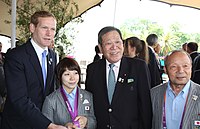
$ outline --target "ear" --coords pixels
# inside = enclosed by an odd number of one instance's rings
[[[98,44],[98,45],[100,52],[101,54],[102,52],[102,48],[100,44]]]
[[[31,33],[33,33],[35,30],[35,25],[32,23],[30,23],[29,28]]]

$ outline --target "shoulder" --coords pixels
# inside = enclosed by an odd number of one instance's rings
[[[51,93],[50,95],[46,96],[46,99],[48,99],[52,101],[54,101],[58,99],[58,97],[61,93],[60,94],[60,89],[57,89],[57,90]]]
[[[193,88],[198,91],[200,91],[200,85],[192,81],[191,80],[191,84],[192,88]]]
[[[156,94],[154,95],[159,94],[165,91],[166,91],[168,83],[166,83],[153,87],[151,90],[150,88],[151,94]]]
[[[87,69],[95,69],[105,65],[106,64],[106,60],[104,59],[100,59],[100,60],[93,62],[87,65]]]
[[[133,58],[127,57],[123,57],[122,59],[122,63],[125,64],[131,65],[139,67],[147,66],[146,62],[143,60],[139,58]]]
[[[80,93],[82,93],[86,95],[91,96],[92,94],[92,93],[84,89],[80,88],[79,89]]]
[[[153,106],[155,106],[154,102],[155,103],[161,102],[160,101],[163,97],[167,87],[167,83],[163,83],[165,84],[162,84],[152,88],[151,90],[150,88],[150,93]]]
[[[31,46],[32,46],[30,42],[31,41],[27,41],[27,42],[19,46],[12,49],[11,48],[7,54],[6,52],[6,57],[9,56],[13,56],[14,54],[14,58],[15,57],[19,55],[21,56],[23,53],[23,56],[26,51],[26,49],[29,49],[28,52],[30,50]],[[33,50],[33,47],[32,48]]]
[[[91,92],[87,91],[84,89],[79,88],[79,94],[82,94],[83,95],[83,99],[84,98],[92,99],[93,97]]]

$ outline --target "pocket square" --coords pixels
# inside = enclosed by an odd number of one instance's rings
[[[135,82],[134,81],[134,79],[127,79],[127,83]]]
[[[83,102],[83,104],[88,104],[89,102],[86,98]]]

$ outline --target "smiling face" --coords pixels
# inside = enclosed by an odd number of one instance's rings
[[[41,47],[44,48],[50,46],[51,43],[54,38],[54,37],[56,30],[56,22],[55,18],[51,17],[38,17],[38,21],[39,21],[37,25],[34,25],[32,22],[30,25],[30,32],[31,30],[33,40]]]
[[[168,57],[166,61],[166,66],[165,70],[168,75],[168,76],[170,80],[170,85],[173,87],[182,87],[182,89],[189,80],[190,80],[191,76],[191,72],[192,64],[191,60],[185,52],[183,52],[179,51],[174,53],[169,56]]]
[[[122,58],[124,49],[123,44],[123,42],[118,32],[114,30],[114,31],[107,32],[106,34],[102,35],[102,42],[101,49],[104,56],[110,63],[115,63],[117,62]]]
[[[71,93],[74,88],[78,85],[79,79],[79,75],[77,71],[75,70],[68,70],[67,67],[65,72],[64,70],[64,74],[63,72],[61,79],[62,77],[62,85],[68,93]]]

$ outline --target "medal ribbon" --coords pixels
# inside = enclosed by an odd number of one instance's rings
[[[77,89],[75,97],[74,106],[74,113],[68,99],[64,92],[63,86],[62,88],[61,86],[60,90],[63,98],[67,107],[68,112],[69,111],[72,121],[75,122],[74,119],[77,117],[78,113],[78,87]]]
[[[163,129],[167,129],[166,120],[166,112],[165,108],[166,98],[166,94],[165,92],[164,99],[163,112],[163,120],[162,125],[163,123]],[[186,102],[185,103],[183,112],[180,125],[179,129],[182,129],[183,122],[184,114],[185,116],[186,105],[188,100],[188,96],[187,95]]]

